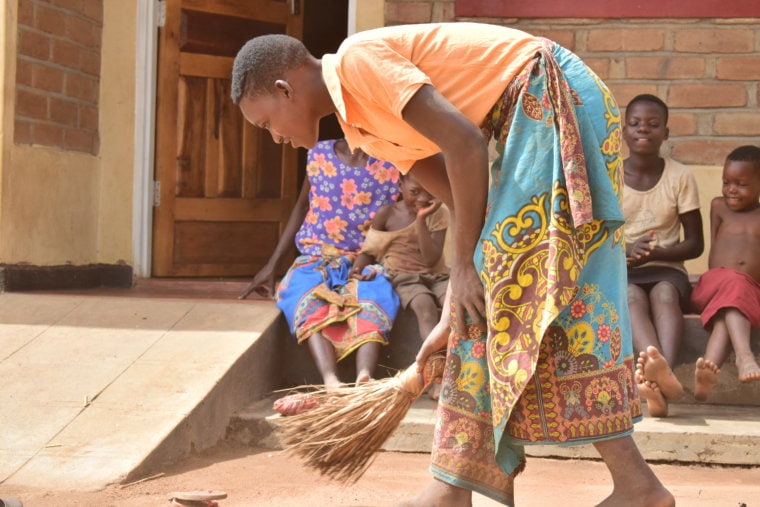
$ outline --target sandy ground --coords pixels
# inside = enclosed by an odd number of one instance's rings
[[[209,489],[226,491],[228,498],[219,502],[220,507],[250,506],[263,507],[319,507],[323,506],[386,507],[414,496],[428,480],[428,456],[424,454],[381,453],[365,475],[353,486],[340,486],[303,467],[298,460],[281,452],[222,444],[213,449],[192,457],[166,470],[160,477],[125,486],[114,485],[100,491],[79,492],[32,489],[0,485],[0,497],[18,496],[26,507],[113,506],[140,507],[169,505],[168,492]],[[597,461],[559,460],[529,458],[528,467],[517,483],[517,505],[521,507],[543,507],[560,505],[564,507],[589,506],[599,503],[611,490],[611,482],[603,464]],[[655,464],[654,468],[657,474],[676,496],[679,507],[700,506],[752,507],[760,505],[760,468],[718,467]],[[477,494],[473,505],[480,507],[501,505]]]

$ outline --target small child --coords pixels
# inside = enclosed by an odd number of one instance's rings
[[[711,331],[704,356],[696,360],[694,397],[701,402],[707,399],[717,381],[719,370],[727,357],[730,344],[735,352],[739,381],[747,382],[760,380],[760,368],[750,346],[750,327],[760,327],[760,257],[757,253],[760,249],[760,148],[755,146],[743,146],[731,151],[724,165],[722,179],[722,196],[712,199],[710,215],[711,246],[708,263],[709,270],[701,276],[691,296],[694,307],[700,312],[703,326]]]
[[[365,265],[379,262],[387,271],[391,282],[398,295],[402,308],[411,308],[417,318],[420,337],[424,341],[438,322],[449,279],[449,270],[444,261],[443,248],[449,221],[449,212],[440,201],[436,200],[424,189],[413,175],[409,173],[400,177],[399,188],[402,197],[400,201],[387,204],[377,211],[367,235],[360,254],[353,266],[351,276],[359,277]],[[438,386],[433,386],[430,396],[437,399]]]
[[[675,161],[660,156],[661,145],[668,137],[668,109],[666,104],[656,96],[645,94],[633,97],[626,108],[623,135],[631,153],[624,161],[623,211],[626,222],[624,227],[628,270],[628,303],[631,317],[634,349],[639,352],[635,376],[641,396],[646,399],[649,415],[663,418],[668,412],[668,403],[683,395],[683,387],[672,371],[681,343],[683,331],[683,311],[688,309],[691,286],[683,261],[702,255],[704,244],[699,200],[695,179],[689,169]]]

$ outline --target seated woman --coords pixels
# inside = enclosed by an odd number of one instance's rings
[[[244,298],[254,291],[265,298],[274,296],[299,344],[306,341],[325,385],[329,388],[339,387],[341,383],[337,371],[337,362],[356,351],[356,383],[364,382],[372,378],[382,346],[388,344],[388,337],[399,306],[398,298],[380,265],[368,265],[363,272],[382,276],[368,276],[367,280],[349,279],[349,273],[362,245],[375,212],[384,205],[394,201],[398,193],[398,171],[393,165],[373,158],[358,150],[352,153],[344,139],[320,141],[308,152],[307,175],[295,207],[269,261],[255,276],[240,298]],[[294,240],[300,253],[275,292],[275,270],[280,260],[290,252]]]

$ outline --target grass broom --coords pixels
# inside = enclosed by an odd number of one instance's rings
[[[286,451],[303,459],[306,465],[335,480],[352,484],[365,473],[377,452],[398,426],[414,402],[434,380],[442,377],[446,357],[444,351],[429,356],[422,374],[417,372],[416,363],[393,377],[374,380],[354,386],[330,391],[322,388],[307,394],[309,408],[297,414],[284,417],[278,422],[277,434]]]

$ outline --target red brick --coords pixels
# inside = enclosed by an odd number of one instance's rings
[[[671,136],[686,136],[698,134],[698,125],[697,116],[692,113],[672,112],[671,110],[668,121],[668,128],[669,126]]]
[[[47,104],[47,100],[45,96],[41,94],[28,92],[17,88],[16,97],[16,116],[21,116],[25,117],[46,120],[48,111]]]
[[[760,57],[721,57],[717,59],[716,72],[716,78],[723,80],[760,80]]]
[[[731,107],[743,107],[747,105],[747,89],[743,86],[736,84],[674,84],[669,87],[666,102],[670,107],[679,108]]]
[[[63,71],[45,64],[31,63],[32,77],[32,87],[41,90],[58,93],[62,92],[63,88]]]
[[[42,33],[19,27],[18,42],[18,54],[41,60],[48,60],[50,56],[51,41],[49,36]]]
[[[94,132],[81,129],[66,129],[64,132],[64,136],[63,147],[70,150],[93,153],[95,136]]]
[[[570,50],[574,50],[576,42],[575,31],[571,30],[554,29],[549,27],[544,28],[540,26],[539,28],[531,29],[530,33],[537,36],[544,37],[553,41]]]
[[[79,68],[81,71],[94,76],[100,76],[101,59],[101,55],[99,51],[82,49],[80,55],[81,59]]]
[[[675,35],[674,47],[676,51],[683,52],[712,53],[748,53],[754,50],[754,31],[732,27],[725,28],[687,29],[676,30]]]
[[[65,94],[70,97],[79,99],[91,104],[96,104],[98,96],[98,84],[97,80],[91,77],[71,72],[67,72],[65,78]]]
[[[31,87],[32,85],[32,62],[26,59],[22,58],[18,58],[16,68],[16,84]]]
[[[72,69],[79,70],[81,65],[83,48],[67,40],[54,40],[52,43],[52,51],[51,60],[58,64]]]
[[[103,18],[103,0],[83,0],[83,6],[82,13],[87,17],[95,21],[100,24],[102,24]]]
[[[608,82],[607,84],[611,90],[620,108],[624,108],[631,99],[637,95],[646,93],[650,94],[657,95],[657,86],[654,84],[647,84],[643,83],[639,84],[629,84],[624,82],[620,83],[618,82],[612,84]]]
[[[65,16],[62,11],[53,8],[47,7],[42,3],[37,3],[35,6],[35,28],[41,31],[52,35],[61,36],[66,36]]]
[[[33,140],[32,135],[32,131],[30,123],[24,120],[16,119],[14,123],[14,142],[17,144],[31,144]]]
[[[72,101],[51,97],[50,100],[50,119],[59,124],[72,127],[78,126],[79,122],[78,104]]]
[[[631,56],[626,59],[626,76],[630,79],[679,79],[700,78],[704,77],[706,63],[704,59],[699,57],[637,57]]]
[[[97,107],[85,106],[80,106],[79,111],[79,127],[87,129],[97,130],[99,125],[99,111]]]
[[[588,31],[587,48],[590,52],[601,51],[651,51],[662,50],[664,47],[664,34],[662,30],[656,29],[639,29],[631,28],[629,29],[592,29]]]
[[[427,23],[431,21],[432,15],[432,3],[422,1],[418,2],[393,2],[387,1],[385,4],[385,16],[387,24],[399,24],[422,23]]]
[[[100,28],[91,21],[87,20],[71,15],[66,16],[66,34],[71,40],[90,48],[97,48],[100,43]]]
[[[19,26],[23,25],[31,27],[34,23],[34,5],[32,0],[18,0],[18,10],[17,21]]]
[[[603,80],[607,80],[610,76],[611,62],[609,58],[595,58],[584,58],[584,62]]]
[[[728,153],[741,144],[736,141],[722,140],[699,139],[693,140],[670,140],[673,147],[671,154],[673,158],[685,164],[708,165],[722,165]]]
[[[723,136],[760,136],[760,116],[757,112],[745,113],[720,112],[715,114],[713,129],[715,134]]]
[[[32,133],[33,143],[46,146],[62,147],[63,143],[63,129],[59,126],[50,124],[36,123],[32,125]]]
[[[82,12],[82,0],[47,0],[52,4],[59,7],[66,9],[73,12]]]

